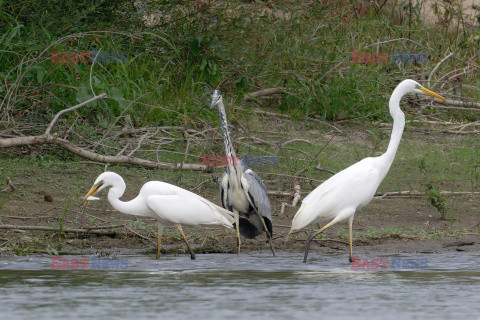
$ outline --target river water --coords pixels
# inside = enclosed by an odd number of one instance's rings
[[[158,261],[152,256],[119,256],[112,260],[106,258],[66,256],[56,257],[44,256],[0,257],[0,319],[113,319],[117,317],[132,319],[370,319],[480,319],[480,253],[407,254],[399,255],[384,254],[366,255],[354,270],[344,254],[323,254],[312,251],[307,264],[302,263],[303,255],[299,253],[279,252],[275,259],[268,252],[233,254],[198,254],[196,260],[190,260],[189,255],[163,256]],[[388,259],[388,263],[378,264],[372,260],[377,259]],[[72,259],[88,259],[79,264]]]

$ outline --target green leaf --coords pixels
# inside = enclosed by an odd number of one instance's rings
[[[192,53],[196,56],[199,55],[201,46],[201,41],[202,41],[201,37],[196,37],[190,44],[190,49]]]
[[[128,101],[124,101],[125,98],[124,97],[123,93],[120,89],[115,87],[111,87],[108,91],[109,91],[109,96],[115,99],[120,99],[116,101],[118,102],[120,108],[124,109],[128,107],[129,103]]]
[[[76,95],[76,99],[78,103],[81,103],[88,100],[89,98],[90,100],[93,96],[90,91],[89,89],[84,87],[79,90]],[[96,106],[97,102],[98,101],[95,101],[90,104]]]

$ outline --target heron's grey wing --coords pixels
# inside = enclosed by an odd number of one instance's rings
[[[227,171],[223,173],[220,183],[220,187],[221,201],[223,208],[224,208],[231,211],[232,209],[229,204],[228,197],[228,190],[229,184]]]
[[[245,192],[250,203],[264,219],[267,227],[272,234],[271,209],[269,199],[267,194],[265,185],[258,175],[251,169],[247,169],[242,175],[241,181],[244,192]]]

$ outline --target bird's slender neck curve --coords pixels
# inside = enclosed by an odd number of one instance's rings
[[[407,93],[403,86],[398,86],[394,91],[390,97],[389,106],[390,114],[393,119],[393,127],[389,144],[387,150],[381,157],[385,160],[384,165],[385,163],[384,174],[382,178],[386,175],[393,161],[400,143],[402,135],[404,130],[405,124],[405,117],[404,113],[400,110],[400,101],[403,96]]]
[[[143,215],[137,204],[135,199],[125,202],[119,199],[125,193],[126,186],[123,180],[117,184],[116,184],[111,187],[108,192],[108,199],[113,208],[118,211],[125,214],[143,216]]]
[[[231,173],[238,171],[234,167],[239,165],[239,161],[234,150],[232,142],[230,136],[228,128],[228,124],[227,122],[225,109],[223,103],[222,98],[218,103],[218,107],[219,111],[221,127],[225,150],[225,153],[227,157],[227,170]]]

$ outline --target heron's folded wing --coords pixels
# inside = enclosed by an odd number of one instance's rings
[[[271,220],[271,211],[269,199],[267,194],[265,185],[258,175],[252,170],[248,168],[242,175],[241,181],[243,188],[250,202],[262,216]]]

